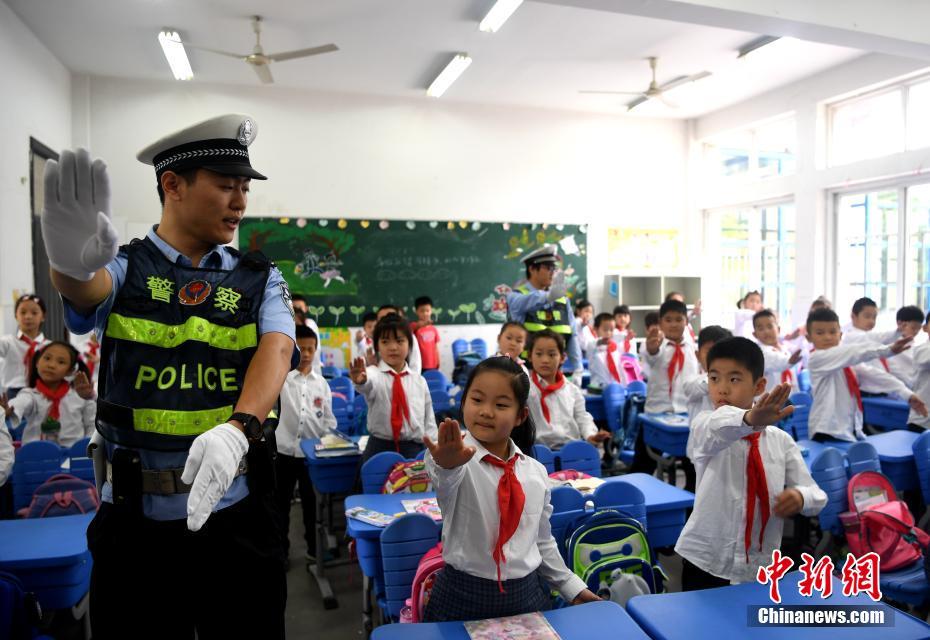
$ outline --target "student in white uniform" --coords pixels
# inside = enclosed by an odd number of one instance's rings
[[[510,357],[523,369],[527,376],[531,375],[521,355],[526,348],[526,343],[528,336],[528,332],[522,324],[514,321],[507,321],[502,326],[497,339],[498,348],[494,356],[503,356]]]
[[[417,339],[413,339],[408,351],[407,362],[411,370],[418,375],[422,373],[422,359]],[[380,307],[376,313],[376,320],[379,321],[386,316],[390,314],[395,314],[404,320],[404,315],[401,308],[392,304],[385,304]],[[374,355],[378,356],[377,348]]]
[[[0,519],[8,519],[13,517],[13,500],[12,485],[9,481],[12,472],[15,456],[12,437],[8,429],[4,428],[0,428]]]
[[[589,390],[603,390],[608,384],[615,383],[625,385],[629,382],[624,372],[621,359],[621,348],[613,338],[615,325],[614,317],[608,313],[601,313],[596,316],[594,324],[597,336],[597,340],[590,349],[588,357],[588,362],[591,379],[590,378]]]
[[[800,360],[802,354],[800,349],[791,352],[782,345],[779,340],[780,331],[776,315],[771,309],[764,309],[753,315],[753,336],[762,349],[765,360],[764,374],[767,381],[766,391],[770,392],[779,384],[785,383],[791,385],[793,391],[798,391],[797,378],[795,366]]]
[[[896,313],[896,319],[897,329],[889,331],[864,330],[854,329],[853,335],[844,334],[843,343],[867,341],[880,344],[889,344],[903,337],[913,337],[912,349],[908,349],[892,358],[881,358],[877,361],[869,363],[875,366],[880,366],[886,371],[892,374],[908,387],[912,387],[916,384],[915,369],[913,359],[913,349],[925,341],[926,336],[921,334],[921,328],[923,324],[924,315],[920,308],[909,304],[898,309]]]
[[[548,610],[552,605],[550,590],[557,590],[565,601],[574,604],[599,600],[565,565],[550,529],[551,503],[547,470],[529,455],[533,445],[533,426],[527,406],[530,383],[518,365],[510,358],[491,357],[476,365],[465,386],[463,397],[463,420],[468,432],[463,438],[458,421],[447,419],[440,426],[438,442],[424,438],[429,451],[424,459],[443,515],[442,533],[444,568],[437,576],[424,614],[427,622],[486,619]]]
[[[930,404],[930,342],[925,341],[913,349],[913,354],[912,358],[915,370],[915,392],[925,404]],[[917,432],[922,432],[930,428],[930,417],[921,415],[912,408],[909,413],[908,420],[908,429]],[[928,312],[923,327],[924,334],[930,336],[930,312]]]
[[[436,436],[437,428],[429,390],[425,379],[408,365],[407,358],[411,344],[415,344],[407,322],[396,313],[389,313],[380,319],[376,325],[373,337],[375,348],[380,360],[379,364],[366,366],[363,358],[353,360],[350,376],[357,391],[364,396],[368,407],[368,430],[370,435],[361,459],[363,463],[374,455],[383,451],[397,451],[406,458],[415,458],[423,448],[423,435]]]
[[[79,440],[92,435],[95,427],[96,407],[93,390],[87,376],[87,370],[80,361],[77,350],[70,344],[58,340],[47,344],[36,351],[28,386],[9,402],[0,402],[9,423],[17,424],[24,419],[28,422],[22,438],[24,444],[37,440],[51,440],[66,449]],[[66,379],[74,376],[74,385]]]
[[[36,294],[24,294],[15,301],[14,314],[18,327],[15,335],[7,335],[0,337],[0,357],[2,364],[0,371],[0,390],[4,391],[11,400],[27,383],[33,357],[36,350],[47,342],[42,330],[46,309],[44,301]]]
[[[529,348],[530,362],[532,367],[529,400],[530,413],[536,430],[536,442],[552,449],[559,449],[568,442],[575,440],[587,440],[596,446],[610,437],[608,432],[598,430],[591,415],[586,410],[583,392],[575,385],[567,381],[561,370],[566,358],[566,346],[562,336],[548,329],[531,333]]]
[[[337,422],[332,409],[332,394],[327,381],[312,369],[318,345],[318,336],[306,326],[296,325],[295,330],[296,343],[300,352],[300,361],[298,367],[287,374],[280,396],[280,416],[276,431],[277,455],[275,459],[276,481],[275,499],[286,555],[289,549],[288,537],[291,505],[295,484],[299,491],[304,528],[304,537],[307,545],[306,560],[316,561],[315,497],[305,462],[305,456],[300,446],[300,440],[307,438],[320,438],[336,427]]]
[[[808,432],[811,439],[820,442],[839,440],[850,442],[864,439],[861,389],[877,393],[891,393],[907,400],[913,409],[922,415],[927,415],[927,409],[922,400],[896,378],[882,369],[865,363],[880,357],[888,358],[908,348],[912,338],[901,338],[889,346],[865,341],[840,344],[842,335],[838,317],[832,310],[822,309],[809,314],[807,322],[808,336],[814,347],[809,360],[813,400],[808,419]]]
[[[765,308],[759,291],[754,290],[747,293],[737,304],[738,309],[734,318],[734,327],[733,334],[736,336],[751,338],[753,330],[753,324],[752,320],[755,313]]]
[[[377,315],[373,312],[367,312],[362,317],[362,328],[357,331],[355,335],[355,348],[354,357],[365,357],[368,364],[375,364],[375,359],[373,345],[373,331],[378,319]]]
[[[771,393],[765,393],[764,360],[760,348],[751,340],[738,337],[718,342],[708,353],[709,391],[716,410],[700,414],[692,423],[687,450],[697,469],[697,488],[694,509],[674,549],[683,558],[682,589],[686,591],[725,586],[730,583],[753,582],[760,566],[770,563],[773,550],[780,548],[784,521],[797,513],[813,517],[826,506],[827,496],[812,479],[797,445],[788,434],[773,425],[793,412],[793,407],[783,407],[790,393],[790,385],[780,385]],[[754,397],[762,395],[754,405]]]
[[[691,422],[703,411],[710,411],[714,409],[709,397],[707,375],[707,356],[711,348],[718,342],[733,337],[730,330],[716,325],[711,325],[702,329],[698,335],[698,348],[697,357],[701,368],[700,372],[683,379],[682,384],[687,400],[687,411]]]
[[[636,354],[632,341],[637,336],[631,325],[631,313],[629,307],[624,304],[614,306],[613,315],[615,325],[613,338],[623,349],[623,353],[629,353],[635,356]]]
[[[592,322],[594,315],[594,307],[592,303],[586,299],[581,299],[576,302],[574,312],[575,317],[574,330],[574,336],[578,341],[581,351],[585,358],[590,358],[589,350],[597,340],[596,330]]]
[[[643,375],[647,381],[651,379],[651,370],[648,362],[646,358],[646,339],[640,343],[638,350],[638,355],[641,365]],[[651,329],[659,326],[659,311],[647,312],[644,317],[644,325],[647,338]]]
[[[291,299],[291,305],[294,313],[294,317],[296,326],[304,326],[312,330],[319,339],[320,331],[317,322],[310,317],[308,311],[308,303],[305,297],[300,294],[292,294]],[[313,368],[316,374],[322,376],[322,362],[321,349],[317,348],[313,364]]]

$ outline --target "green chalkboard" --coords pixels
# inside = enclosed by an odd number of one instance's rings
[[[447,324],[478,324],[500,322],[506,318],[505,293],[525,280],[521,256],[545,243],[558,243],[572,296],[583,296],[586,289],[586,226],[436,221],[374,221],[341,219],[245,218],[240,225],[239,242],[241,251],[259,250],[277,263],[292,292],[307,296],[311,314],[322,327],[358,325],[361,315],[387,302],[406,307],[407,316],[412,315],[414,298],[425,294],[434,300],[434,320]]]

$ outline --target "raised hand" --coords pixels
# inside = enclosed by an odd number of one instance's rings
[[[660,346],[664,338],[663,332],[659,329],[658,325],[653,325],[647,332],[646,344],[647,352],[651,355],[657,354]]]
[[[447,469],[455,468],[466,463],[472,458],[476,451],[474,447],[465,447],[458,421],[447,417],[438,427],[438,444],[433,442],[428,436],[424,436],[423,441],[436,463],[441,467]]]
[[[910,343],[913,339],[913,335],[909,337],[904,337],[900,338],[896,341],[890,345],[891,352],[896,355],[910,348]]]
[[[74,377],[72,384],[72,387],[77,394],[84,400],[93,400],[95,395],[93,386],[84,372],[78,372]]]
[[[915,394],[911,395],[908,401],[909,406],[913,409],[920,415],[924,417],[928,417],[928,409],[923,400]]]
[[[779,494],[776,498],[774,506],[774,512],[776,516],[784,518],[790,517],[800,512],[803,507],[804,502],[802,494],[796,489],[792,488],[787,488]]]
[[[350,377],[355,384],[362,385],[367,381],[366,365],[365,358],[357,357],[352,361],[349,373]]]
[[[754,427],[762,427],[776,423],[792,414],[794,410],[793,406],[785,406],[791,391],[791,386],[785,382],[775,387],[771,392],[763,394],[750,410],[743,415],[745,423]]]

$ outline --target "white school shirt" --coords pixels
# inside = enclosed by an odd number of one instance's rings
[[[332,409],[332,395],[328,382],[311,369],[306,376],[298,370],[292,370],[287,375],[280,396],[280,419],[275,433],[278,453],[299,458],[305,457],[299,445],[301,439],[310,438],[320,438],[338,425]]]
[[[799,390],[797,379],[797,367],[788,363],[792,354],[786,351],[782,348],[775,347],[759,343],[764,359],[764,375],[767,381],[765,392],[771,392],[777,385],[781,384],[783,372],[787,370],[791,371],[790,383],[792,388],[792,393]]]
[[[748,309],[738,309],[734,315],[734,324],[733,335],[737,337],[744,337],[750,339],[754,339],[753,333],[754,327],[753,318],[756,312]]]
[[[0,336],[0,358],[2,358],[2,368],[0,368],[0,387],[4,390],[11,388],[21,388],[27,386],[27,376],[24,359],[29,347],[27,343],[20,339],[24,335],[21,330],[17,330],[16,334]],[[40,333],[34,338],[38,343],[36,351],[47,342],[44,334]]]
[[[854,327],[851,323],[844,326],[841,344],[861,342],[870,342],[883,345],[892,343],[901,337],[897,330],[879,331],[875,330],[867,331]],[[873,366],[879,367],[897,377],[909,387],[913,384],[908,378],[913,368],[906,351],[892,358],[886,358],[885,365],[878,360],[868,363]],[[887,369],[884,368],[887,363]]]
[[[372,338],[364,334],[361,339],[355,341],[355,357],[361,357],[365,359],[368,349],[373,349],[373,342]]]
[[[390,420],[393,383],[394,377],[387,372],[394,371],[383,361],[376,365],[366,367],[367,380],[363,385],[355,385],[356,390],[364,396],[368,407],[367,420],[369,434],[376,437],[393,441],[393,433]],[[437,441],[438,431],[429,390],[425,379],[418,373],[414,372],[408,364],[402,370],[408,374],[401,378],[409,410],[409,420],[405,417],[400,434],[400,440],[421,442],[424,435],[428,435],[433,441]]]
[[[322,376],[322,338],[318,324],[312,319],[308,317],[305,317],[304,323],[306,327],[310,328],[317,337],[317,341],[318,347],[315,353],[312,367],[314,372]]]
[[[892,357],[890,347],[865,340],[843,344],[829,349],[812,351],[809,361],[813,401],[809,415],[808,426],[809,438],[821,433],[840,440],[853,441],[865,439],[862,428],[863,416],[855,399],[850,393],[843,369],[848,366],[854,370],[861,391],[896,394],[906,400],[914,393],[896,378],[882,369],[865,363],[880,357]]]
[[[787,433],[773,426],[756,429],[742,422],[746,410],[731,406],[723,406],[712,412],[703,413],[692,420],[687,452],[695,467],[697,483],[694,509],[676,543],[675,552],[706,572],[735,583],[754,581],[759,567],[770,563],[773,550],[780,547],[784,520],[773,513],[776,497],[786,488],[798,489],[803,498],[802,516],[815,516],[826,506],[827,496],[812,479],[797,445]],[[769,498],[770,516],[764,534],[761,552],[758,543],[761,524],[761,512],[758,507],[754,517],[749,559],[747,564],[744,539],[746,522],[747,462],[750,443],[741,439],[757,430],[763,432],[758,442],[766,477]]]
[[[646,413],[679,413],[687,411],[687,399],[682,388],[681,381],[700,373],[700,368],[693,345],[683,341],[684,361],[682,368],[676,370],[671,386],[671,392],[667,373],[669,364],[675,351],[674,344],[666,338],[662,342],[657,353],[653,356],[644,348],[644,360],[649,366],[652,375],[649,379],[647,387],[647,395],[644,409]]]
[[[84,400],[71,388],[60,401],[59,408],[61,429],[58,444],[63,447],[69,447],[82,438],[92,436],[95,430],[96,400]],[[40,439],[41,433],[41,424],[46,418],[52,402],[34,387],[23,388],[16,397],[8,402],[13,410],[12,421],[15,425],[24,418],[27,422],[22,439],[23,444]]]
[[[567,379],[559,390],[546,396],[546,403],[550,416],[550,421],[546,420],[542,410],[541,393],[531,377],[528,404],[536,432],[536,442],[553,449],[560,448],[569,441],[586,439],[598,432],[592,416],[586,411],[583,391]],[[540,377],[540,384],[548,386]]]
[[[681,381],[683,391],[687,399],[687,410],[690,420],[692,420],[704,411],[713,411],[714,408],[710,400],[708,386],[708,377],[706,373],[698,373],[685,378]]]
[[[525,361],[519,357],[514,360],[521,368],[528,378],[530,377],[530,372],[526,366]],[[513,359],[509,354],[502,353],[501,351],[497,351],[493,357],[507,357]]]
[[[582,325],[580,321],[576,318],[575,328],[576,336],[581,350],[586,358],[591,358],[591,349],[595,347],[598,340],[599,339],[595,330],[591,325]]]
[[[498,534],[500,520],[497,489],[504,470],[481,460],[491,454],[468,432],[463,439],[465,446],[475,447],[476,452],[469,462],[452,469],[444,469],[436,463],[428,451],[425,457],[425,465],[432,481],[443,516],[442,537],[444,562],[456,569],[484,579],[497,581],[497,567],[492,554]],[[511,440],[507,459],[515,454],[519,456],[514,472],[524,491],[525,503],[519,525],[513,535],[503,546],[504,562],[500,563],[501,580],[520,579],[538,569],[543,578],[569,603],[586,587],[585,583],[566,567],[551,532],[550,519],[552,512],[548,474],[543,465],[522,453]]]
[[[912,349],[912,359],[915,370],[915,382],[914,393],[930,407],[930,342],[925,342]],[[911,408],[908,418],[908,423],[921,426],[925,429],[930,429],[930,417],[923,417]]]
[[[0,488],[4,485],[10,477],[15,457],[15,453],[12,441],[12,437],[8,429],[4,427],[0,427]]]
[[[627,385],[628,383],[621,361],[622,346],[620,346],[611,353],[608,352],[608,345],[596,345],[588,357],[590,376],[591,374],[590,386],[602,389],[611,383],[616,382],[610,372],[607,358],[612,358],[620,377],[619,384]]]

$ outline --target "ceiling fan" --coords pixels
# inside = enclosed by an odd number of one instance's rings
[[[273,62],[277,62],[337,51],[338,47],[334,44],[328,44],[320,46],[272,54],[265,54],[260,41],[261,33],[262,18],[256,15],[252,17],[252,26],[257,40],[251,54],[239,54],[191,44],[185,43],[187,47],[240,59],[251,65],[256,74],[262,83],[269,84],[274,82],[269,66]]]
[[[657,84],[656,77],[657,57],[647,57],[652,74],[652,79],[646,91],[611,91],[583,90],[578,92],[584,94],[617,95],[633,95],[638,97],[626,104],[627,112],[649,100],[657,99],[673,109],[679,107],[664,96],[664,92],[688,83],[702,79],[712,75],[708,70],[693,75],[677,77],[661,85]]]

